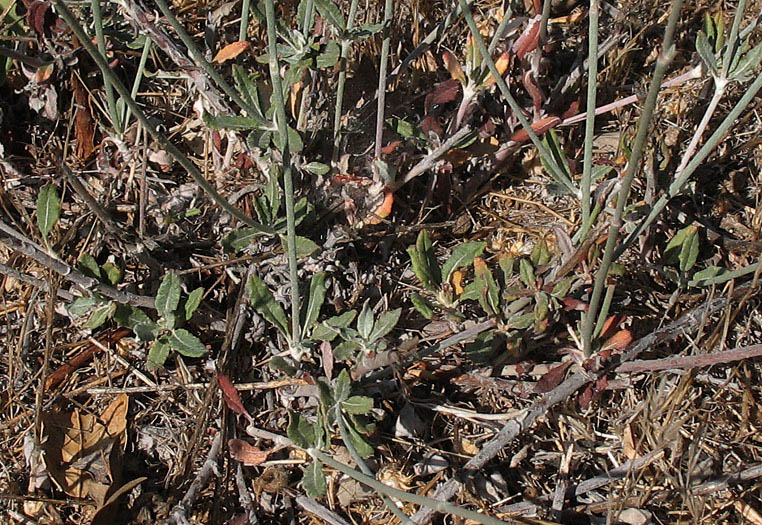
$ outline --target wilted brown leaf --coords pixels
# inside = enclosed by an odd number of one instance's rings
[[[248,466],[256,466],[266,461],[271,451],[264,451],[255,446],[252,445],[245,441],[237,439],[232,439],[228,441],[228,446],[232,457],[236,460]]]
[[[244,51],[249,48],[250,44],[248,41],[236,41],[226,46],[217,53],[213,60],[216,63],[222,63],[235,58]]]
[[[83,161],[88,160],[94,151],[94,138],[95,128],[90,107],[88,94],[77,75],[72,71],[70,81],[73,96],[75,104],[74,131],[74,136],[76,140],[76,153],[78,158]]]

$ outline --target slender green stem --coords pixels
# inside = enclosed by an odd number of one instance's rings
[[[377,114],[374,157],[378,159],[381,155],[383,136],[387,72],[391,33],[391,22],[393,11],[393,0],[385,0],[384,17],[384,38],[382,44],[379,72],[378,85]]]
[[[131,96],[126,87],[110,69],[105,59],[91,42],[88,36],[73,14],[62,0],[52,0],[59,14],[69,26],[80,41],[81,44],[91,56],[101,70],[104,77],[109,77],[115,89],[123,99],[132,112],[163,149],[167,151],[192,177],[213,201],[229,213],[247,225],[265,234],[275,234],[272,228],[260,224],[255,221],[230,204],[205,178],[195,165],[171,142],[164,136],[146,116]]]
[[[675,48],[673,44],[673,37],[680,15],[682,0],[673,0],[671,13],[664,34],[663,48],[658,58],[654,73],[639,122],[634,145],[617,198],[617,205],[610,226],[601,265],[596,274],[595,282],[588,310],[583,327],[583,351],[588,358],[592,353],[592,336],[597,317],[598,309],[609,269],[614,259],[614,251],[618,240],[619,230],[622,224],[622,218],[634,177],[640,166],[640,160],[645,150],[649,128],[663,77],[675,54]]]
[[[738,278],[755,272],[761,263],[757,262],[740,269],[724,273],[713,277],[709,277],[702,279],[694,279],[689,282],[688,285],[693,287],[714,285],[721,284],[730,280]]]
[[[250,0],[243,0],[242,5],[241,18],[240,22],[239,35],[239,41],[247,41],[250,10]]]
[[[111,81],[104,76],[104,85],[110,117],[117,136],[121,137],[122,129],[119,112],[117,111],[116,100],[113,87]],[[100,0],[92,0],[91,3],[96,34],[98,50],[102,56],[106,59],[106,52],[105,39],[103,31],[102,15],[100,3]]]
[[[524,115],[522,109],[511,94],[507,85],[497,69],[484,41],[477,27],[472,14],[465,0],[457,0],[464,15],[472,35],[484,60],[495,79],[498,88],[529,137],[550,169],[550,175],[560,184],[573,194],[579,197],[579,191],[567,177],[558,165],[555,159],[539,138]]]
[[[135,80],[132,87],[131,93],[131,97],[136,100],[145,67],[152,43],[151,38],[146,36],[138,68],[136,74]],[[131,112],[129,108],[125,105],[122,118],[123,126],[125,130],[129,127],[129,123]]]
[[[329,455],[317,449],[312,448],[308,450],[312,457],[352,478],[357,481],[375,490],[376,492],[421,506],[425,506],[440,512],[448,513],[488,525],[503,525],[507,522],[469,510],[458,507],[447,502],[395,489],[347,466],[335,460]]]
[[[340,141],[340,134],[344,92],[347,74],[347,58],[351,42],[346,36],[341,44],[340,63],[340,70],[337,87],[336,96],[335,111],[333,127],[333,137],[334,141],[333,146],[332,162],[334,163],[338,160]],[[359,0],[352,0],[346,24],[346,31],[350,31],[354,24]]]
[[[746,0],[739,0],[735,13],[730,35],[723,58],[722,68],[723,72],[723,77],[725,77],[730,70],[732,62],[733,62],[740,42],[738,36],[744,12],[745,12]]]
[[[229,85],[199,51],[191,38],[184,29],[170,9],[165,0],[155,0],[158,8],[166,18],[182,42],[184,43],[192,57],[222,91],[241,108],[247,111],[247,116],[254,118],[258,113],[256,109],[247,104],[239,95],[234,88]]]
[[[506,6],[507,11],[504,14],[503,18],[499,24],[492,38],[488,47],[488,51],[491,57],[494,52],[499,42],[506,27],[511,20],[512,14],[512,9],[510,4]],[[483,63],[482,67],[486,67]]]
[[[303,36],[307,39],[313,25],[314,17],[314,0],[306,0],[304,12],[304,19],[299,20],[299,26]],[[309,103],[309,86],[304,86],[302,90],[302,94],[296,126],[297,131],[304,131],[306,127],[307,110]],[[305,72],[304,77],[308,78],[315,73],[309,70]]]
[[[303,36],[308,37],[310,32],[312,28],[314,17],[314,0],[306,0],[304,12],[305,19],[299,21],[299,26]]]
[[[543,46],[547,39],[547,35],[548,23],[550,11],[552,0],[544,0],[542,9],[540,25],[540,29],[538,37],[539,46]]]
[[[583,170],[583,175],[581,183],[582,217],[582,224],[584,229],[589,230],[591,223],[591,200],[592,156],[595,126],[595,115],[597,84],[598,46],[598,27],[599,5],[598,0],[590,0],[589,17],[588,73],[588,81],[586,107],[587,111],[586,119]],[[583,235],[578,242],[583,242],[585,235]]]
[[[606,292],[604,298],[595,328],[593,334],[594,338],[599,336],[602,330],[608,315],[611,303],[613,299],[614,293],[616,288],[614,284],[607,285]]]
[[[342,439],[347,449],[357,465],[358,465],[363,474],[370,477],[374,477],[374,474],[357,451],[352,441],[349,437],[349,433],[346,427],[346,423],[343,415],[337,407],[337,421]],[[387,507],[400,521],[406,525],[413,525],[413,523],[405,513],[386,495],[381,493],[382,500]]]
[[[662,195],[652,207],[650,212],[646,218],[642,220],[616,251],[615,257],[619,257],[628,247],[632,245],[639,235],[653,223],[667,205],[670,200],[679,194],[695,171],[706,159],[723,139],[730,130],[735,121],[754,99],[762,87],[762,74],[760,74],[744,93],[743,97],[739,101],[723,120],[715,131],[686,166],[684,170],[675,176],[666,193]]]
[[[273,0],[265,0],[265,11],[268,39],[269,68],[273,90],[273,102],[275,109],[275,118],[282,150],[283,173],[286,210],[287,233],[286,237],[290,276],[292,329],[291,340],[292,347],[298,347],[301,341],[300,316],[300,302],[297,266],[295,220],[294,213],[294,192],[291,165],[291,156],[288,141],[288,132],[286,111],[277,52],[277,41],[275,12]]]

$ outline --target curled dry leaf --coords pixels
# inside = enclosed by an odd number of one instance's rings
[[[445,66],[450,74],[452,79],[456,80],[464,85],[466,82],[466,78],[461,66],[457,59],[453,55],[449,50],[445,50],[442,55]]]
[[[543,118],[538,121],[531,124],[532,129],[536,135],[540,136],[550,129],[558,125],[561,121],[560,117],[553,116]],[[510,140],[514,142],[524,142],[530,139],[527,131],[522,128],[516,132],[511,136]]]
[[[228,441],[228,446],[232,457],[236,460],[248,466],[256,466],[266,461],[269,455],[273,451],[262,450],[257,447],[252,445],[245,441],[237,439],[232,439]]]
[[[633,338],[629,330],[624,329],[619,331],[607,340],[605,342],[602,347],[602,349],[607,350],[623,350],[632,342]]]
[[[228,377],[222,373],[218,373],[217,378],[218,385],[222,393],[223,398],[228,408],[235,413],[239,415],[243,415],[251,423],[252,419],[242,402],[239,393]]]
[[[244,51],[249,48],[250,44],[248,41],[236,41],[226,46],[217,53],[213,60],[216,63],[222,63],[235,58]]]
[[[381,220],[387,218],[391,213],[394,200],[393,190],[386,188],[384,191],[384,199],[380,205],[373,211],[371,217],[365,223],[372,225],[379,224]]]

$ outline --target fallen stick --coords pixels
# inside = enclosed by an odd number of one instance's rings
[[[553,390],[547,393],[515,418],[507,422],[499,432],[474,456],[468,461],[457,475],[439,487],[433,497],[443,501],[450,501],[461,488],[461,482],[458,478],[465,479],[480,470],[506,446],[528,429],[551,408],[567,399],[584,385],[597,379],[610,371],[611,367],[592,373],[582,370],[573,374]],[[631,360],[641,353],[657,344],[672,340],[701,325],[704,318],[726,307],[729,299],[721,296],[690,311],[665,327],[642,338],[620,356],[620,363]],[[430,522],[436,512],[424,506],[412,518],[418,525]],[[731,295],[732,299],[749,292],[750,288],[749,284],[738,287]]]

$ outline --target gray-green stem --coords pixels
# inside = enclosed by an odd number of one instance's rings
[[[157,129],[141,110],[125,87],[114,73],[110,69],[105,59],[91,42],[89,37],[67,6],[62,0],[52,0],[58,12],[75,34],[84,48],[89,53],[100,69],[104,77],[108,77],[116,90],[139,121],[158,143],[164,149],[191,175],[194,180],[211,199],[226,211],[247,225],[263,233],[271,235],[275,233],[271,228],[258,223],[230,204],[205,178],[195,165],[171,142],[161,133]]]
[[[614,260],[614,251],[618,240],[619,230],[622,224],[622,218],[634,177],[640,167],[640,160],[644,152],[651,120],[655,107],[662,79],[675,54],[673,43],[673,36],[679,19],[682,0],[673,0],[672,9],[665,31],[662,51],[659,56],[640,119],[634,144],[624,177],[617,198],[617,205],[611,223],[601,265],[597,272],[588,311],[584,319],[583,332],[583,351],[586,356],[592,355],[592,337],[602,293],[606,284],[606,280],[610,266]]]
[[[498,88],[529,137],[550,169],[551,175],[558,183],[564,185],[574,196],[579,196],[579,192],[567,178],[549,151],[540,140],[523,113],[522,109],[511,94],[507,85],[496,67],[494,62],[480,33],[468,5],[465,0],[458,0],[460,8],[466,20],[472,35],[482,57],[496,81]]]
[[[109,78],[104,75],[104,85],[110,117],[117,136],[121,138],[122,132],[122,127],[119,113],[117,109],[113,86]],[[92,0],[91,3],[96,34],[98,50],[102,56],[106,59],[106,52],[105,39],[103,31],[102,16],[100,4],[100,0]]]
[[[287,236],[286,234],[291,294],[291,314],[292,328],[291,341],[292,347],[298,347],[301,341],[300,316],[300,303],[296,248],[296,239],[294,209],[294,192],[291,165],[291,156],[288,141],[287,119],[277,53],[277,42],[275,12],[273,0],[265,0],[265,10],[268,38],[268,45],[269,67],[273,91],[273,101],[275,108],[275,115],[282,151],[284,191],[286,210]]]
[[[595,115],[597,84],[598,29],[599,4],[597,0],[591,0],[589,12],[588,80],[586,105],[587,109],[585,135],[583,169],[583,175],[581,183],[582,217],[582,226],[583,232],[578,242],[583,242],[587,232],[591,226],[591,201],[592,156],[595,125]]]
[[[476,512],[461,508],[443,501],[425,497],[414,493],[410,493],[393,488],[347,466],[335,460],[329,455],[315,448],[307,450],[309,454],[314,458],[382,494],[421,506],[425,506],[440,512],[447,513],[488,525],[504,525],[506,522]]]
[[[384,36],[382,46],[379,70],[378,89],[376,129],[374,157],[378,159],[381,155],[383,136],[385,106],[386,82],[391,33],[391,20],[392,16],[393,0],[385,0],[384,19]]]
[[[340,71],[337,85],[335,111],[333,127],[333,136],[334,142],[333,147],[332,162],[335,163],[338,159],[339,153],[341,124],[344,92],[347,74],[347,57],[351,41],[345,35],[341,45],[340,60]],[[347,19],[345,32],[349,32],[352,29],[356,15],[359,0],[352,0],[349,12]]]

